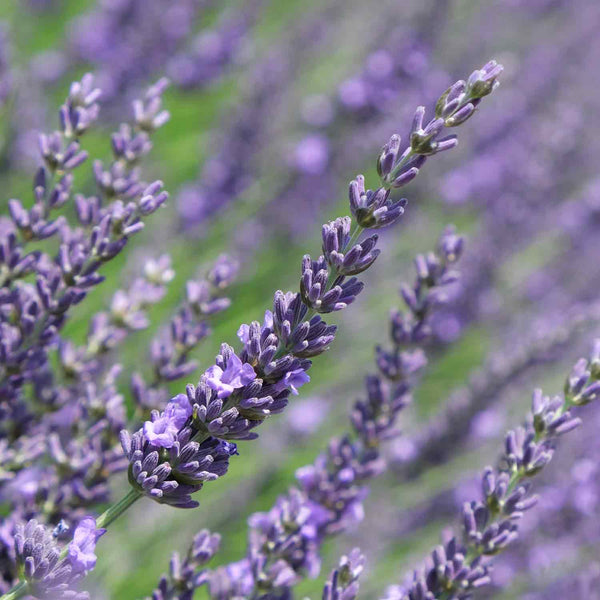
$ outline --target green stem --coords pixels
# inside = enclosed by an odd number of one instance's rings
[[[0,600],[15,600],[24,596],[27,592],[28,585],[26,581],[22,581],[17,584],[8,592],[0,597]]]
[[[96,519],[96,528],[105,528],[117,519],[122,514],[142,496],[142,493],[132,488],[121,500],[111,506]]]
[[[354,229],[348,242],[344,248],[344,251],[349,248],[353,247],[353,246],[362,232],[363,231],[363,227],[358,224],[356,224]]]

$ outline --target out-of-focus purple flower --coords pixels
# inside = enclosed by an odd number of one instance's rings
[[[303,401],[294,402],[287,411],[287,424],[293,434],[302,437],[307,437],[313,434],[323,422],[327,414],[323,409],[324,399],[320,398],[309,398]]]
[[[313,95],[304,99],[301,109],[303,120],[308,124],[317,127],[322,127],[328,125],[332,120],[334,116],[334,109],[332,105],[332,101],[325,95]]]
[[[358,595],[359,587],[358,580],[364,568],[365,558],[357,547],[347,556],[343,556],[340,560],[339,566],[331,574],[324,588],[322,598],[324,600],[354,600]]]
[[[326,137],[318,134],[313,134],[306,137],[297,144],[294,153],[294,165],[296,169],[306,174],[317,175],[324,172],[327,167],[330,152],[329,143]]]

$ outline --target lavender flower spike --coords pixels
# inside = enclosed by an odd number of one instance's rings
[[[487,467],[481,477],[482,499],[464,503],[462,511],[462,539],[453,536],[432,552],[423,569],[415,571],[412,581],[407,586],[393,590],[392,597],[398,600],[428,599],[435,600],[468,600],[476,589],[488,585],[491,581],[490,573],[493,557],[503,551],[518,538],[519,523],[525,512],[533,508],[539,499],[531,494],[531,486],[528,480],[538,474],[552,459],[558,438],[579,426],[582,420],[572,414],[572,408],[585,405],[597,397],[600,377],[597,367],[597,359],[600,346],[596,340],[590,360],[582,359],[576,363],[565,383],[564,396],[545,397],[539,389],[533,393],[532,409],[524,425],[508,432],[505,439],[505,447],[497,468]]]
[[[76,527],[70,544],[62,550],[55,540],[54,533],[35,520],[31,520],[25,524],[18,524],[14,538],[16,559],[20,570],[24,576],[24,581],[18,584],[22,593],[34,595],[39,598],[71,598],[75,600],[89,600],[90,596],[85,592],[76,592],[73,586],[95,567],[96,561],[94,550],[98,538],[104,534],[105,530],[96,528],[96,520],[92,517],[86,517]]]
[[[274,296],[272,312],[266,313],[264,323],[254,322],[237,330],[244,347],[238,355],[231,346],[223,344],[214,365],[208,368],[196,386],[188,385],[186,391],[189,406],[180,413],[174,407],[182,405],[180,398],[161,414],[155,412],[152,419],[133,435],[122,432],[121,443],[129,462],[129,480],[135,492],[174,506],[191,507],[197,505],[189,496],[206,482],[226,474],[230,455],[238,453],[236,446],[228,441],[253,439],[257,435],[254,431],[266,418],[283,410],[291,394],[308,381],[311,358],[325,352],[335,337],[335,327],[327,324],[318,314],[344,309],[353,302],[365,284],[349,274],[366,270],[377,258],[376,237],[372,235],[361,242],[360,237],[365,228],[378,228],[393,223],[401,216],[405,202],[389,200],[390,188],[381,187],[374,192],[364,190],[364,177],[359,176],[350,186],[350,206],[356,222],[351,234],[350,217],[335,220],[322,227],[324,254],[313,261],[307,254],[302,261],[299,293],[277,291]],[[420,321],[437,300],[428,286],[449,282],[436,280],[457,257],[461,246],[459,238],[453,239],[450,231],[442,251],[442,259],[422,259],[421,271],[428,271],[420,280],[409,307]],[[422,366],[418,354],[405,353],[402,364],[392,364],[389,368],[405,370],[395,373],[397,377],[407,376]],[[382,353],[380,363],[387,359]]]
[[[435,105],[435,117],[425,124],[425,107],[421,106],[416,109],[407,147],[401,151],[401,137],[395,133],[383,148],[377,164],[377,169],[385,189],[402,187],[414,179],[429,156],[454,148],[459,143],[455,135],[440,137],[445,128],[454,127],[460,125],[473,115],[482,98],[492,93],[498,84],[497,79],[504,67],[492,60],[481,69],[473,72],[467,81],[459,80],[444,92]],[[383,203],[383,198],[377,202]]]

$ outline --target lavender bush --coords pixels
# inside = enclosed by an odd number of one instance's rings
[[[284,599],[306,597],[349,600],[363,596],[412,600],[553,597],[575,588],[582,599],[598,595],[596,426],[600,371],[600,342],[572,368],[561,393],[550,398],[537,389],[523,426],[502,432],[524,415],[523,393],[541,383],[548,389],[562,384],[557,376],[597,335],[598,180],[594,160],[599,8],[585,0],[520,2],[500,0],[466,7],[444,0],[372,6],[359,0],[329,0],[312,8],[287,0],[276,7],[265,1],[234,3],[103,0],[75,7],[66,2],[33,2],[0,10],[0,132],[0,176],[7,194],[0,229],[0,598]],[[498,55],[464,80],[455,77],[490,53]],[[338,203],[339,191],[350,177],[346,201]],[[56,97],[69,90],[56,118]],[[493,463],[500,439],[505,451]]]

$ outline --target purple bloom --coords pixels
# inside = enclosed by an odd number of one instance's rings
[[[171,448],[177,436],[178,432],[183,426],[192,413],[192,409],[188,400],[184,394],[179,394],[172,399],[167,405],[164,412],[152,421],[146,421],[144,425],[144,434],[148,441],[155,446],[167,448]]]
[[[206,382],[210,388],[218,392],[218,398],[225,398],[231,395],[235,389],[241,388],[253,381],[256,375],[251,365],[247,363],[243,363],[236,354],[232,354],[227,363],[225,370],[215,364],[206,371]]]
[[[298,395],[298,389],[310,381],[310,377],[302,368],[296,369],[287,373],[281,381],[276,385],[276,389],[279,391],[289,388],[294,395]]]
[[[106,529],[96,529],[96,520],[92,517],[85,517],[77,526],[74,532],[73,540],[68,548],[68,556],[74,572],[87,572],[93,570],[95,566],[97,558],[94,552],[97,541],[100,537],[106,533]]]
[[[339,567],[332,572],[324,588],[322,596],[323,600],[354,600],[358,595],[359,586],[358,579],[364,569],[365,559],[358,548],[354,548],[348,556],[343,556],[340,561]]]

